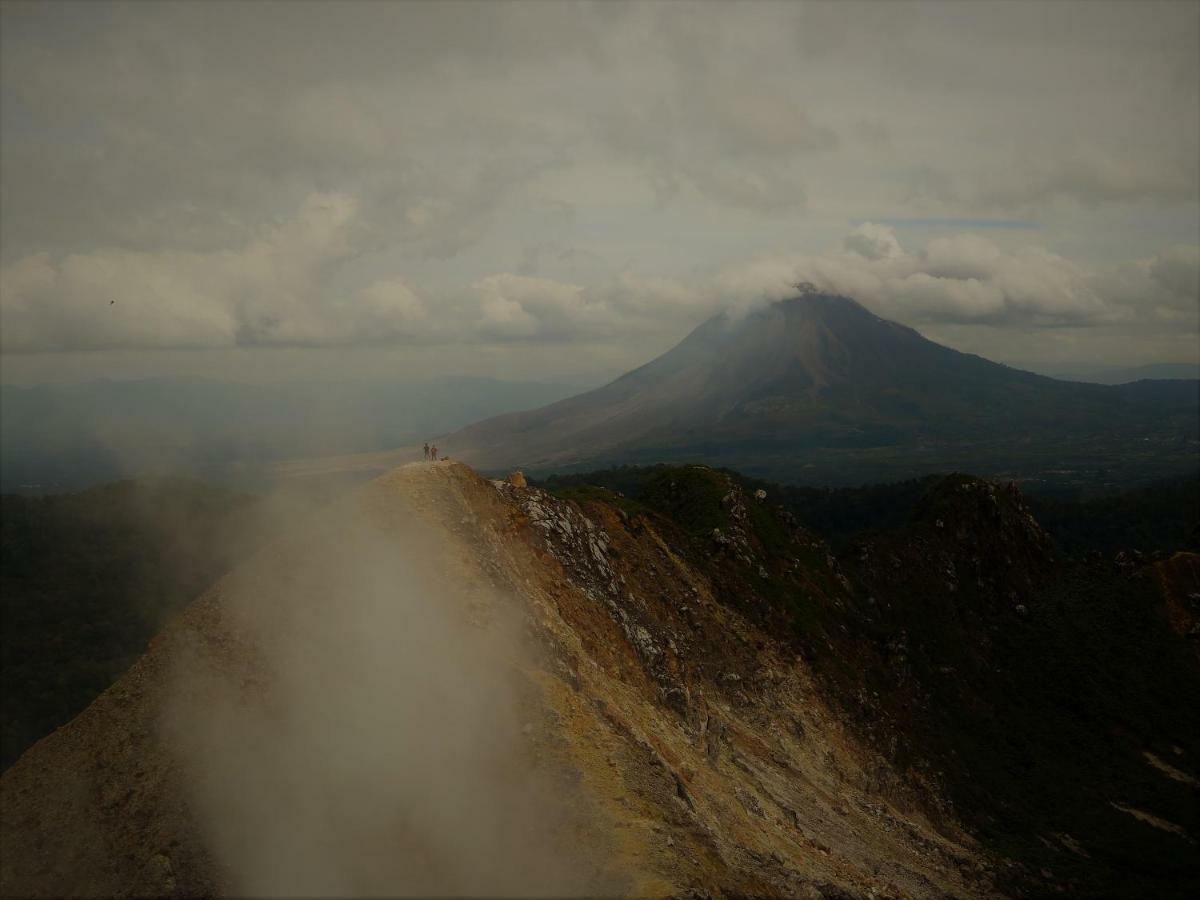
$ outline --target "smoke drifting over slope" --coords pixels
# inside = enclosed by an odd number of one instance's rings
[[[316,516],[302,535],[272,547],[220,589],[232,638],[228,645],[197,642],[178,665],[166,722],[170,742],[182,748],[192,800],[219,866],[226,871],[232,893],[249,895],[564,894],[588,891],[579,867],[555,838],[565,822],[566,810],[554,802],[523,741],[513,664],[520,649],[515,629],[492,597],[465,597],[430,564],[442,537],[391,521],[386,528],[345,504]]]
[[[605,504],[582,507],[533,489],[489,482],[459,463],[404,465],[369,484],[343,504],[288,522],[287,534],[191,604],[121,679],[72,722],[30,750],[2,778],[0,894],[26,896],[711,895],[995,896],[987,866],[952,819],[939,814],[935,830],[900,777],[841,725],[802,660],[719,599],[717,561],[690,563],[644,515],[626,518]]]

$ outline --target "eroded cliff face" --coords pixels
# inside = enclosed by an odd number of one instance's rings
[[[990,865],[931,789],[921,790],[846,727],[792,643],[778,640],[771,590],[780,584],[805,586],[821,604],[842,604],[845,577],[820,543],[788,525],[778,535],[790,552],[767,547],[752,520],[762,512],[730,481],[720,499],[723,525],[687,547],[661,521],[613,500],[569,502],[532,488],[485,480],[460,463],[401,466],[338,507],[299,526],[214,587],[159,637],[131,671],[78,718],[31,749],[3,778],[3,894],[92,895],[231,893],[589,893],[647,895],[969,896],[993,893]]]
[[[597,792],[619,830],[627,830],[642,867],[671,892],[902,895],[987,893],[986,867],[951,819],[942,817],[940,834],[921,813],[922,803],[883,760],[848,733],[812,678],[805,662],[717,595],[733,586],[717,574],[727,562],[765,582],[785,576],[767,569],[803,568],[800,560],[769,559],[749,521],[748,500],[731,481],[721,499],[729,523],[711,535],[706,564],[698,567],[675,550],[647,517],[604,502],[565,503],[539,491],[496,485],[533,529],[528,540],[550,574],[541,601],[550,657],[566,668],[568,691],[559,694],[583,729],[573,745],[587,749],[589,735],[606,735],[600,746],[615,779]],[[770,599],[748,590],[740,602],[766,605]],[[583,771],[594,771],[602,761],[590,754]]]

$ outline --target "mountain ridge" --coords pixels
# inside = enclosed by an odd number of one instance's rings
[[[0,890],[7,895],[491,893],[686,894],[861,896],[991,895],[991,866],[946,809],[932,817],[919,793],[846,729],[792,649],[726,603],[716,584],[654,519],[604,504],[579,505],[535,489],[485,480],[458,462],[398,468],[264,550],[192,604],[119,682],[70,723],[34,745],[1,777]],[[495,721],[479,734],[452,701],[462,672],[441,672],[450,687],[428,677],[440,657],[399,651],[431,641],[454,661],[475,667],[453,647],[505,634],[511,620],[522,645],[498,656],[516,686],[516,722]],[[404,631],[389,634],[381,621],[398,602],[394,579],[364,579],[358,553],[340,558],[348,546],[376,542],[389,567],[404,553],[414,554],[455,583],[452,593],[426,592],[453,624],[431,628],[419,606],[405,606]],[[532,793],[542,782],[568,805],[545,818],[553,833],[520,817],[527,796],[480,796],[456,814],[455,798],[480,776],[470,765],[474,747],[487,754],[502,752],[504,780]],[[373,813],[380,799],[421,810],[426,768],[445,794],[415,835],[404,829],[405,818]],[[728,530],[731,552],[758,558],[763,548],[740,514]],[[449,741],[431,759],[413,758],[403,747],[443,733]],[[411,841],[419,848],[444,838],[454,867],[434,867]],[[298,784],[293,747],[311,742],[319,753]],[[507,847],[516,835],[549,842],[544,849]],[[321,814],[315,842],[304,825],[306,808]],[[330,735],[351,735],[333,759],[325,752]],[[559,881],[558,858],[574,862],[568,881]],[[437,718],[411,726],[432,701]],[[383,746],[353,738],[383,730]],[[336,825],[343,839],[333,845],[320,836]],[[322,703],[324,679],[335,679],[331,702]],[[239,829],[242,821],[259,823],[251,838]],[[522,875],[508,860],[537,865]],[[465,853],[459,828],[475,834]],[[250,767],[252,788],[236,789]],[[480,852],[498,840],[506,853]],[[363,611],[372,628],[357,629]],[[337,865],[319,865],[333,851]]]
[[[206,592],[157,638],[130,672],[73,721],[34,745],[0,779],[0,891],[7,895],[388,894],[555,893],[843,897],[1042,896],[1051,893],[1186,896],[1200,879],[1193,852],[1200,825],[1190,783],[1200,754],[1200,714],[1185,700],[1200,688],[1200,557],[1184,551],[1157,563],[1126,554],[1085,564],[1062,562],[1015,487],[955,474],[932,482],[904,528],[866,536],[840,554],[733,475],[694,464],[657,469],[634,497],[579,485],[559,496],[515,481],[489,481],[459,462],[409,463],[303,521]],[[512,683],[515,693],[497,706],[496,685]],[[438,577],[415,580],[406,559]]]

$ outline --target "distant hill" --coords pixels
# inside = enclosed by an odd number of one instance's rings
[[[1104,384],[1124,384],[1141,380],[1185,379],[1190,380],[1200,379],[1200,362],[1165,363],[1120,367],[1097,367],[1077,366],[1045,373],[1066,380]]]
[[[1113,387],[1062,381],[1015,369],[933,343],[909,327],[877,317],[850,298],[808,293],[739,317],[723,313],[705,322],[667,353],[605,386],[535,410],[498,416],[454,433],[442,442],[454,456],[490,470],[519,466],[535,472],[578,470],[604,464],[690,460],[733,467],[750,475],[784,481],[841,484],[898,479],[957,469],[1026,481],[1126,483],[1174,474],[1196,467],[1199,444],[1200,381],[1144,381]]]

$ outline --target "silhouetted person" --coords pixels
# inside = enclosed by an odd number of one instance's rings
[[[424,459],[429,461],[430,457],[430,445],[427,441],[424,444]]]
[[[432,460],[437,462],[438,456],[438,448],[434,444],[430,450]]]

